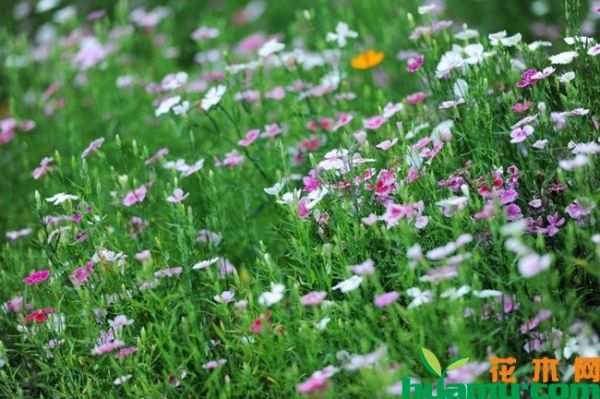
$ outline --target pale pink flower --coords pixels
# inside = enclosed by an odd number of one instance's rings
[[[512,130],[510,135],[512,139],[511,139],[510,143],[518,143],[523,142],[526,138],[534,133],[534,129],[531,125],[527,125],[523,127],[518,127]]]
[[[97,139],[92,141],[88,146],[83,152],[81,156],[81,158],[86,158],[94,152],[98,150],[103,144],[105,140],[104,138],[99,138]]]
[[[23,297],[19,296],[11,299],[5,303],[6,308],[9,312],[16,313],[20,313],[23,308]]]
[[[120,359],[128,356],[138,351],[136,347],[127,347],[122,349],[114,355],[115,358]]]
[[[532,277],[549,268],[552,262],[552,257],[548,254],[541,256],[535,253],[531,253],[524,256],[519,260],[518,267],[520,274],[525,277],[528,278]]]
[[[179,203],[189,196],[189,193],[184,193],[183,189],[177,188],[172,192],[174,193],[166,198],[168,202],[175,203]]]
[[[181,274],[183,270],[182,267],[175,267],[173,268],[166,268],[159,270],[154,273],[154,276],[159,278],[166,277],[177,277]]]
[[[225,359],[220,359],[216,360],[212,360],[202,365],[203,368],[208,370],[211,369],[215,369],[224,365],[228,361]]]
[[[378,307],[382,308],[392,304],[393,303],[397,301],[399,297],[399,293],[398,293],[394,291],[385,293],[379,295],[374,298],[373,303]]]
[[[37,180],[47,173],[52,170],[51,162],[53,162],[53,158],[49,157],[45,157],[40,161],[40,166],[35,169],[32,173],[32,177],[36,180]]]
[[[35,271],[31,272],[30,275],[26,276],[23,280],[23,282],[27,285],[31,286],[33,285],[37,285],[45,281],[50,277],[50,273],[49,270],[45,269],[46,270]]]
[[[300,300],[301,304],[305,306],[315,306],[320,304],[328,294],[324,291],[313,291],[301,297]]]
[[[363,262],[359,264],[348,266],[348,269],[357,275],[371,275],[375,272],[374,266],[374,262],[372,259],[368,259]]]
[[[113,340],[96,346],[91,350],[91,354],[96,356],[105,354],[113,351],[124,346],[125,345],[124,341],[120,340]]]
[[[384,151],[389,149],[397,143],[399,139],[397,138],[396,138],[392,140],[385,140],[377,144],[376,147]]]

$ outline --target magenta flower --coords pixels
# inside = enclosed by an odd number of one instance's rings
[[[399,297],[399,293],[398,293],[394,291],[390,292],[384,293],[375,297],[373,301],[374,305],[381,308],[388,306],[397,301]]]
[[[418,55],[417,57],[409,59],[408,62],[407,68],[407,72],[412,73],[413,73],[420,69],[423,64],[425,59],[424,55]]]
[[[49,270],[45,269],[46,270],[36,271],[32,272],[29,276],[25,277],[23,280],[24,283],[30,286],[39,284],[45,281],[49,278],[50,274]]]
[[[301,304],[305,306],[315,306],[320,304],[328,294],[324,291],[313,291],[301,297],[300,300]]]
[[[91,274],[94,266],[94,262],[90,261],[83,267],[79,267],[74,270],[69,277],[72,283],[77,287],[81,286],[88,278]]]
[[[258,138],[260,134],[260,130],[258,129],[253,129],[249,131],[246,134],[245,138],[238,141],[239,146],[247,147],[251,144]]]
[[[127,207],[129,207],[137,203],[140,203],[144,201],[146,194],[147,190],[145,185],[143,185],[133,191],[129,191],[125,196],[123,199],[122,203]]]
[[[189,196],[189,193],[184,193],[183,189],[177,188],[172,192],[174,193],[166,198],[168,202],[175,203],[179,203]]]

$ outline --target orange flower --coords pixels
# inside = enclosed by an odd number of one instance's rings
[[[379,65],[384,58],[384,53],[373,50],[370,50],[366,52],[359,54],[351,60],[351,66],[356,69],[364,70],[365,69],[369,69]]]

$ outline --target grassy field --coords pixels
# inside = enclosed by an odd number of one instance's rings
[[[515,357],[518,383],[531,383],[534,358],[557,358],[560,379],[571,382],[575,357],[600,357],[599,277],[600,267],[599,189],[600,46],[595,39],[600,3],[577,1],[436,1],[429,7],[416,0],[356,0],[277,2],[152,2],[114,1],[9,3],[0,28],[0,305],[0,398],[398,398],[404,377],[435,381],[418,357],[426,347],[445,365],[465,356],[464,365],[444,374],[447,382],[489,381],[491,357]]]

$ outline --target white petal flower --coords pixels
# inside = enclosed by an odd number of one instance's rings
[[[226,91],[226,86],[222,85],[217,86],[212,88],[206,93],[204,97],[201,101],[201,108],[206,111],[207,111],[211,108],[216,105],[220,102],[222,97]]]
[[[349,27],[346,23],[342,22],[338,22],[336,29],[334,33],[327,33],[326,37],[326,41],[336,41],[339,47],[345,47],[347,42],[346,39],[349,38],[358,38],[358,33],[353,31],[349,29]]]
[[[339,289],[341,292],[346,293],[357,289],[361,284],[363,280],[362,276],[354,275],[348,279],[341,282],[333,287],[331,288],[334,289]]]
[[[271,55],[281,51],[285,48],[285,45],[277,40],[277,38],[273,38],[262,45],[258,52],[259,56],[265,58]]]
[[[578,57],[578,53],[574,51],[568,51],[566,52],[562,52],[558,54],[554,55],[550,57],[549,58],[552,64],[568,64],[572,62],[574,58]]]
[[[180,102],[181,98],[181,96],[174,96],[163,100],[155,111],[155,116],[159,116],[169,112],[172,108]]]

